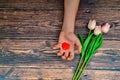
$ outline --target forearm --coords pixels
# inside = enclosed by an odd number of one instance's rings
[[[65,31],[70,32],[74,32],[75,20],[76,15],[78,8],[80,0],[64,0],[64,14],[63,25],[62,30]]]

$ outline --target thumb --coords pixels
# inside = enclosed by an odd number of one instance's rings
[[[78,40],[80,39],[76,40],[75,44],[76,44],[78,51],[78,53],[81,53],[81,49],[82,47],[80,41]]]

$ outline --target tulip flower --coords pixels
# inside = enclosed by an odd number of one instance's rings
[[[95,35],[98,35],[102,32],[101,27],[102,26],[96,26],[94,32]]]
[[[82,45],[82,50],[80,55],[80,59],[77,66],[76,70],[72,79],[73,80],[81,80],[82,75],[87,66],[87,65],[92,57],[93,57],[96,51],[100,48],[103,43],[104,39],[103,41],[103,34],[101,33],[107,33],[109,31],[110,25],[107,23],[106,23],[103,25],[96,26],[96,21],[94,20],[90,20],[88,24],[88,28],[90,29],[88,35],[86,39],[82,39],[84,38],[79,34],[78,33],[78,37]],[[95,31],[92,31],[93,30]],[[94,36],[95,35],[97,36]]]
[[[92,30],[95,28],[96,24],[96,20],[89,20],[88,27],[91,31]]]
[[[102,27],[102,31],[103,33],[107,33],[109,31],[110,27],[111,26],[107,23],[105,23]]]

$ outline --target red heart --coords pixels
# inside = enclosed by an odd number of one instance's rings
[[[62,49],[64,50],[68,50],[70,48],[70,44],[65,42],[63,43],[62,44]]]

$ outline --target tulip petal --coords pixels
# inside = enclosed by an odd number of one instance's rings
[[[110,28],[110,24],[109,23],[105,23],[102,27],[102,31],[103,33],[107,33],[108,32]]]
[[[89,20],[88,27],[91,31],[92,30],[95,28],[96,24],[96,20]]]
[[[94,32],[95,35],[98,35],[102,32],[101,27],[102,26],[96,26]]]

